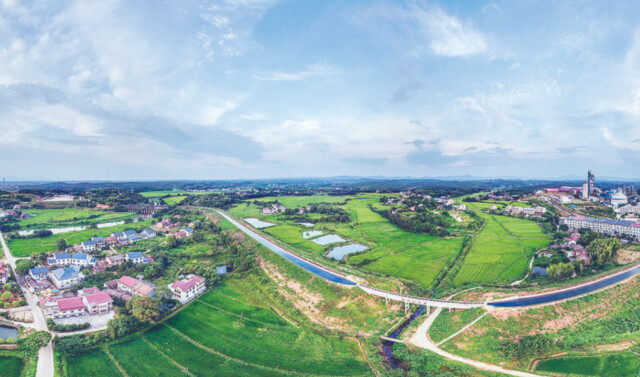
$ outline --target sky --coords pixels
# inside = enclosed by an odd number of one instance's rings
[[[597,176],[640,178],[640,26],[637,22],[640,3],[632,1],[309,1],[305,0],[127,1],[0,0],[0,176],[18,180],[125,180],[361,176],[557,178],[593,170]]]

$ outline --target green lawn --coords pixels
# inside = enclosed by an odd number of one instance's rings
[[[132,229],[151,225],[151,219],[139,222],[119,225],[98,229],[87,229],[82,231],[63,233],[41,238],[23,239],[12,239],[7,243],[14,257],[27,257],[34,253],[51,252],[57,250],[57,241],[60,239],[65,239],[69,245],[76,244],[89,239],[94,236],[108,236],[112,233],[121,231],[125,229]]]
[[[255,288],[249,281],[231,280],[207,293],[165,322],[140,335],[118,344],[111,344],[108,349],[130,377],[156,376],[257,376],[276,376],[298,374],[356,376],[373,375],[356,342],[322,335],[310,330],[293,326],[269,309],[257,306],[246,299],[246,292]],[[104,352],[95,350],[68,360],[68,377],[84,376],[95,367],[107,371],[104,375],[119,375],[115,372],[109,373],[113,365],[108,363]]]
[[[504,216],[498,216],[479,213],[486,221],[484,229],[473,240],[473,245],[454,281],[457,286],[467,283],[506,282],[513,281],[523,277],[532,255],[537,249],[547,246],[549,241],[536,222]]]
[[[640,364],[638,356],[628,352],[611,354],[588,356],[568,356],[541,360],[536,367],[536,371],[555,373],[560,373],[564,375],[589,376],[624,377],[636,377]]]
[[[20,377],[25,367],[25,362],[23,358],[12,356],[0,355],[0,375],[4,377]]]
[[[173,205],[181,203],[183,200],[187,198],[187,196],[185,195],[182,195],[178,196],[174,196],[168,197],[163,199],[164,202],[169,205]]]

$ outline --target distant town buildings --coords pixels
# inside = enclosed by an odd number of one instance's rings
[[[640,222],[635,222],[623,220],[618,220],[599,218],[594,218],[582,216],[573,216],[571,217],[564,217],[560,218],[560,225],[567,225],[570,230],[589,229],[601,233],[612,235],[620,235],[624,234],[640,241]]]

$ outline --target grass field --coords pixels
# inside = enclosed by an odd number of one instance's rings
[[[444,311],[437,317],[429,331],[430,338],[435,342],[439,342],[446,339],[460,330],[465,326],[472,322],[482,315],[486,311],[482,308],[475,308],[461,311],[454,311],[448,312]]]
[[[367,270],[415,281],[423,287],[428,288],[449,259],[460,250],[462,238],[442,239],[429,235],[413,233],[402,230],[377,213],[371,210],[369,206],[380,207],[379,199],[383,194],[363,194],[352,196],[292,196],[273,198],[263,198],[259,201],[269,202],[276,199],[287,208],[296,208],[310,204],[323,202],[332,203],[345,203],[340,207],[350,214],[352,221],[348,223],[317,223],[313,229],[320,230],[327,234],[332,233],[337,234],[351,242],[355,241],[370,248],[361,254],[348,256],[347,263],[354,265],[358,265]],[[301,237],[303,232],[308,229],[294,222],[288,221],[282,216],[265,216],[260,214],[261,207],[251,204],[241,203],[229,211],[238,218],[257,217],[280,225],[265,229],[265,232],[275,237],[299,251],[317,256],[324,255],[327,250],[337,245],[321,246]]]
[[[146,220],[140,222],[125,224],[99,229],[87,229],[82,231],[63,233],[41,238],[23,239],[12,239],[7,243],[14,257],[27,257],[34,253],[50,252],[57,250],[57,241],[60,239],[65,239],[69,245],[76,244],[89,239],[93,236],[107,236],[114,232],[146,226],[150,226],[152,220]]]
[[[23,358],[12,356],[0,355],[0,375],[4,377],[20,377],[25,367],[25,362]]]
[[[503,216],[498,216],[479,213],[486,221],[484,229],[474,237],[473,245],[454,281],[457,286],[467,283],[506,282],[516,280],[523,277],[533,253],[539,248],[545,247],[549,242],[548,236],[544,235],[539,226],[532,221]]]
[[[178,196],[173,196],[165,198],[163,200],[166,204],[171,205],[175,205],[180,203],[185,199],[187,198],[187,195],[180,195]]]
[[[355,341],[328,337],[306,329],[293,326],[272,311],[251,303],[245,298],[247,290],[254,289],[250,282],[239,280],[232,280],[206,294],[170,319],[146,332],[123,343],[110,345],[67,360],[67,375],[71,377],[92,375],[92,371],[110,371],[101,375],[119,375],[114,369],[115,365],[108,353],[112,354],[125,372],[131,377],[156,376],[277,376],[295,374],[334,375],[348,375],[355,376],[372,374]]]
[[[25,211],[33,216],[27,219],[20,220],[18,223],[22,229],[47,229],[51,228],[72,226],[81,224],[104,223],[123,220],[135,217],[136,213],[126,212],[113,212],[91,209],[64,208],[62,209],[29,209]]]
[[[588,356],[561,357],[542,360],[537,364],[536,371],[555,373],[560,373],[564,375],[589,376],[622,377],[636,377],[640,364],[638,356],[628,352],[623,353]]]

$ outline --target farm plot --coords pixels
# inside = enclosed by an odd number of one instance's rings
[[[0,371],[3,377],[21,377],[22,373],[25,368],[25,362],[23,358],[12,356],[0,355]]]
[[[496,216],[484,214],[480,214],[485,220],[486,224],[481,233],[474,237],[473,245],[454,281],[457,286],[466,283],[504,282],[512,281],[522,277],[527,269],[531,256],[537,249],[548,245],[548,237],[544,235],[537,224],[531,221],[501,216]]]
[[[536,371],[540,371],[554,373],[560,373],[564,375],[589,376],[626,377],[636,377],[640,364],[638,356],[625,351],[625,353],[588,356],[561,357],[542,360],[537,364]]]
[[[280,376],[294,374],[369,376],[371,372],[355,342],[322,335],[310,330],[294,327],[270,310],[250,304],[242,293],[252,288],[250,281],[232,280],[201,297],[173,317],[144,333],[122,343],[108,346],[108,350],[130,377],[157,376],[256,376]],[[68,361],[69,377],[84,376],[94,365],[105,364],[104,354],[94,350]]]
[[[18,225],[23,229],[45,229],[78,225],[85,224],[94,224],[120,221],[135,217],[136,214],[132,212],[112,212],[90,209],[65,208],[63,209],[29,209],[25,211],[33,216],[31,218],[19,220]]]
[[[91,377],[114,376],[121,376],[121,374],[104,351],[100,348],[96,348],[82,355],[82,357],[73,357],[67,359],[67,374],[70,376],[84,376]]]
[[[112,233],[122,231],[126,229],[136,229],[142,227],[147,227],[151,225],[151,220],[144,221],[128,224],[117,225],[112,227],[97,229],[87,229],[82,231],[63,233],[41,238],[21,239],[12,239],[7,243],[14,257],[27,257],[34,253],[50,252],[57,250],[57,241],[60,239],[65,239],[68,245],[76,244],[89,239],[94,236],[108,236]]]

